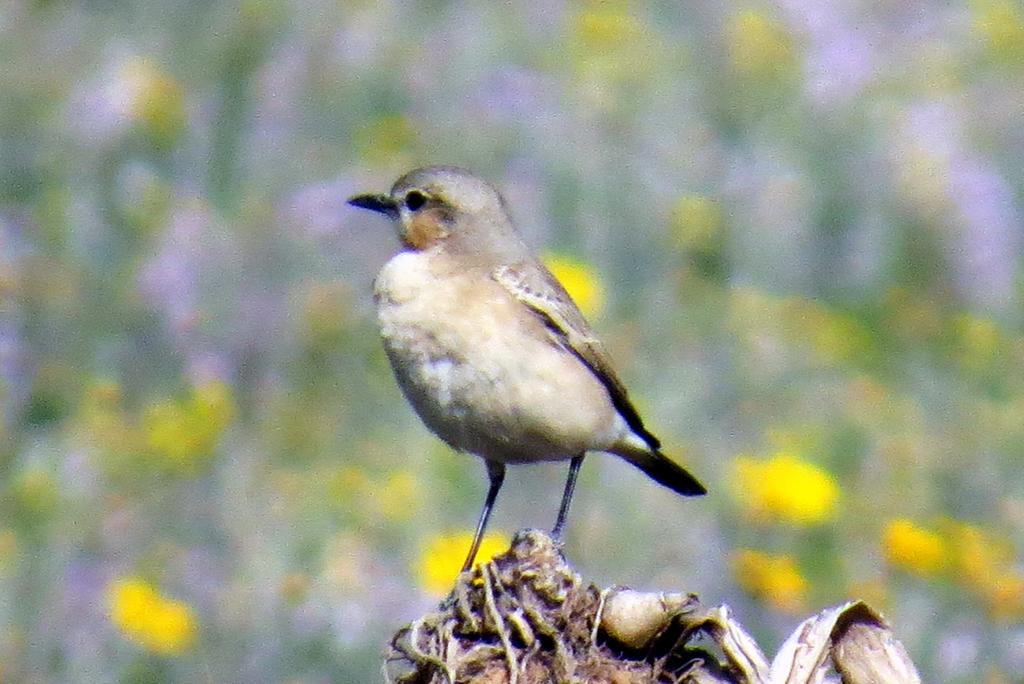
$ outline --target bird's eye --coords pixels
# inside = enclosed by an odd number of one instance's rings
[[[423,207],[426,204],[427,200],[426,196],[422,193],[418,191],[410,191],[405,197],[405,206],[411,211],[416,211]]]

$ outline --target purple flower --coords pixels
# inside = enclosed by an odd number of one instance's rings
[[[974,304],[993,311],[1007,310],[1012,305],[1022,243],[1021,230],[1021,215],[1009,183],[990,163],[969,147],[963,124],[965,113],[944,102],[928,102],[912,106],[907,112],[897,140],[898,163],[903,163],[903,156],[930,159],[927,170],[931,177],[937,201],[947,204],[953,211],[932,218],[942,232],[945,247],[954,271],[953,278],[964,297]]]
[[[889,40],[880,27],[841,2],[824,3],[789,0],[782,3],[790,25],[802,34],[807,43],[805,54],[806,89],[812,100],[823,105],[841,105],[857,96],[861,90],[879,71],[877,46]]]
[[[950,244],[957,280],[961,288],[975,303],[994,310],[1008,310],[1013,301],[1022,244],[1022,217],[1014,201],[1013,193],[1004,177],[981,160],[967,154],[955,160],[950,169],[950,193],[957,210],[957,228]]]

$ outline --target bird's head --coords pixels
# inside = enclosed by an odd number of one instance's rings
[[[442,244],[453,251],[506,251],[521,244],[512,226],[502,196],[491,184],[460,168],[448,166],[430,166],[410,171],[397,180],[387,194],[358,194],[347,201],[351,205],[384,214],[396,221],[400,239],[408,249],[423,250]]]

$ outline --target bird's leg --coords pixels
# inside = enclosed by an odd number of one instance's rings
[[[569,469],[568,477],[565,486],[563,496],[555,525],[552,531],[552,536],[557,540],[561,541],[561,535],[563,531],[574,490],[578,473],[584,459],[585,454],[581,454],[572,458]]]
[[[462,572],[469,570],[472,566],[479,548],[495,501],[504,479],[505,473],[505,468],[504,464],[486,461],[490,483],[489,489],[479,518],[471,548],[462,568]]]

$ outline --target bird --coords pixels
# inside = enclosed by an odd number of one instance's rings
[[[430,166],[412,170],[395,181],[389,192],[360,194],[348,198],[348,204],[390,217],[396,227],[402,248],[384,264],[374,282],[374,299],[383,345],[400,389],[425,425],[455,450],[476,455],[485,461],[490,484],[462,572],[472,568],[508,465],[569,460],[569,469],[552,535],[560,542],[581,465],[587,452],[606,452],[619,456],[662,485],[686,497],[706,494],[706,488],[688,471],[662,453],[659,439],[647,429],[611,362],[610,356],[567,291],[520,237],[501,193],[491,184],[459,166]]]

